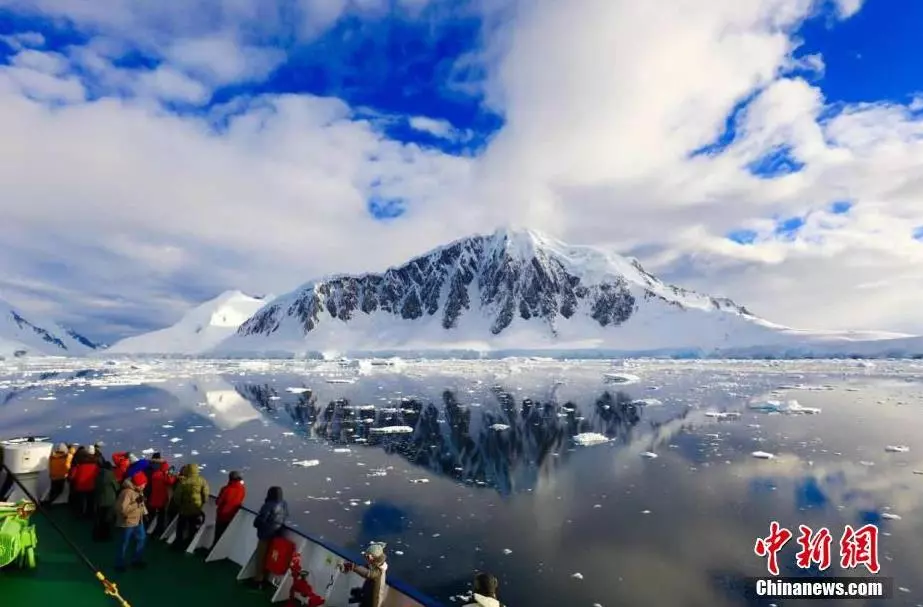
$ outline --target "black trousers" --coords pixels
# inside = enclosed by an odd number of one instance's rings
[[[196,514],[194,515],[180,515],[178,519],[175,539],[172,545],[173,549],[180,551],[185,550],[197,531],[202,519],[202,514]]]
[[[101,506],[96,508],[96,513],[93,530],[93,539],[99,541],[110,541],[112,537],[112,532],[115,521],[114,507]]]
[[[95,509],[94,506],[94,496],[93,491],[83,492],[76,492],[72,490],[71,494],[73,497],[73,501],[71,502],[74,510],[74,514],[80,517],[92,518]]]
[[[58,497],[63,493],[65,487],[66,479],[60,479],[56,480],[52,480],[49,494],[46,503],[49,505],[53,504]]]
[[[218,521],[217,523],[216,521],[214,543],[216,544],[227,529],[229,527],[230,521],[224,522]]]

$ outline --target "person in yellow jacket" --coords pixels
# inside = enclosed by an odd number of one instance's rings
[[[72,447],[68,448],[67,444],[59,443],[49,458],[49,473],[51,482],[51,486],[49,494],[45,502],[46,505],[51,505],[63,492],[76,448]]]

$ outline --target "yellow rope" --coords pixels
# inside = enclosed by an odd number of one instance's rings
[[[113,582],[107,579],[102,572],[97,571],[96,574],[97,579],[102,583],[105,594],[116,599],[122,607],[131,607],[129,603],[120,595],[117,585]]]

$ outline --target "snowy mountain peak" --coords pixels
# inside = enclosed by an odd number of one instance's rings
[[[82,355],[97,348],[96,344],[71,329],[67,329],[52,321],[19,311],[7,302],[0,300],[0,356],[47,355],[69,356]]]
[[[260,309],[266,302],[266,297],[254,297],[237,290],[230,290],[189,310],[177,323],[170,327],[121,340],[107,350],[113,353],[138,354],[197,354],[207,351],[235,332],[240,325]]]
[[[606,344],[649,350],[669,347],[676,336],[666,323],[654,323],[658,316],[683,318],[683,322],[706,328],[687,333],[692,338],[704,332],[709,343],[727,338],[727,322],[738,322],[750,331],[763,332],[776,326],[753,317],[746,309],[729,300],[715,298],[663,283],[645,270],[639,262],[601,247],[570,245],[535,230],[505,226],[490,234],[469,236],[434,249],[381,273],[332,276],[312,282],[271,302],[239,327],[237,334],[218,348],[235,352],[387,351],[466,349],[532,349],[537,343],[542,349],[565,344],[579,348],[596,348]]]

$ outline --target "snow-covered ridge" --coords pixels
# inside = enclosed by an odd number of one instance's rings
[[[266,302],[265,298],[251,297],[237,290],[226,292],[194,308],[185,314],[180,321],[170,327],[121,340],[108,349],[106,353],[123,354],[168,354],[195,355],[208,351],[237,330],[239,326],[260,309]]]
[[[354,275],[335,274],[309,283],[268,303],[210,353],[223,356],[350,355],[460,356],[465,353],[525,355],[530,353],[579,356],[584,354],[680,356],[769,356],[848,355],[854,346],[868,355],[892,345],[923,351],[921,338],[888,334],[823,333],[791,329],[757,317],[740,304],[666,284],[644,270],[640,263],[600,247],[570,245],[532,230],[502,229],[490,235],[476,235],[449,243],[383,272]]]
[[[83,355],[96,349],[97,345],[85,337],[50,320],[35,315],[22,313],[4,301],[0,299],[0,357],[10,357],[34,355],[45,355],[68,356]]]

